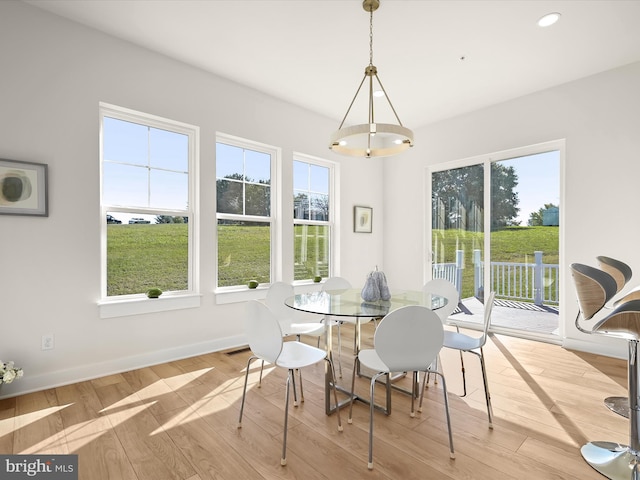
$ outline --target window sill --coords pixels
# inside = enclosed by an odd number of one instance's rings
[[[214,293],[215,294],[216,304],[225,304],[238,303],[256,299],[264,299],[269,288],[269,284],[262,284],[255,289],[249,289],[246,287],[225,287],[216,289]],[[296,293],[306,293],[319,290],[321,287],[321,283],[314,283],[310,281],[300,281],[292,283]]]
[[[152,313],[175,310],[200,307],[201,303],[201,294],[185,294],[183,295],[168,295],[155,299],[143,298],[139,297],[123,299],[102,301],[98,303],[100,314],[100,318],[111,318],[134,315]]]
[[[266,298],[266,293],[269,287],[266,283],[264,286],[259,286],[255,289],[250,289],[246,287],[226,287],[215,290],[215,298],[216,304],[226,304],[237,303],[257,299],[262,299]]]

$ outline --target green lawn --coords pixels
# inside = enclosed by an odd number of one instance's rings
[[[111,296],[146,292],[149,288],[156,287],[164,291],[187,289],[188,255],[188,224],[143,224],[123,225],[109,224],[107,228],[107,294]]]
[[[108,264],[107,268],[108,296],[147,292],[148,288],[157,287],[164,291],[173,290],[187,289],[188,250],[188,224],[156,224],[114,225],[107,225]],[[262,283],[269,282],[269,266],[270,230],[268,226],[220,225],[218,229],[219,254],[218,263],[220,286],[245,284],[253,278]],[[511,227],[492,233],[492,261],[516,262],[533,261],[533,251],[539,250],[544,252],[543,263],[558,264],[558,227]],[[434,230],[433,236],[439,255],[435,262],[454,262],[456,249],[465,250],[465,279],[473,274],[472,253],[474,248],[483,249],[484,234],[457,230]],[[314,267],[312,263],[303,266],[298,275],[311,277]],[[302,242],[295,241],[295,258],[299,260]],[[323,252],[324,244],[323,236],[317,233],[318,250]],[[307,249],[314,249],[314,244],[312,240],[307,242]],[[296,238],[300,237],[300,227],[296,227]],[[415,268],[421,268],[421,258]]]

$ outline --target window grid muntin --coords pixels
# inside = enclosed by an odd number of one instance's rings
[[[228,147],[240,150],[242,163],[242,172],[233,172],[229,175],[237,175],[242,178],[231,178],[228,176],[222,176],[216,175],[216,186],[218,186],[218,182],[227,182],[232,185],[235,184],[239,186],[241,191],[241,203],[242,213],[235,213],[239,215],[256,215],[253,213],[247,213],[248,209],[253,209],[254,205],[250,205],[247,189],[248,184],[262,187],[266,189],[271,201],[272,187],[273,154],[270,152],[222,141],[216,141],[216,148],[217,155],[216,160],[216,167],[220,159],[221,147]],[[256,164],[255,160],[257,156],[266,156],[269,160],[269,178],[263,179],[263,182],[253,180],[248,174],[249,167],[248,164]],[[234,213],[227,211],[219,211],[222,206],[220,200],[223,198],[227,200],[232,200],[226,197],[221,197],[217,195],[217,213],[226,214]],[[264,202],[264,206],[268,208],[267,214],[261,217],[269,217],[272,206],[272,201]],[[230,189],[225,189],[226,193]]]

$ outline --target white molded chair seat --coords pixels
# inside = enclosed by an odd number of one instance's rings
[[[374,349],[361,349],[354,364],[351,391],[351,400],[349,416],[349,423],[352,423],[352,416],[356,371],[358,362],[364,367],[376,372],[371,378],[370,387],[370,415],[368,468],[373,469],[373,431],[375,386],[379,377],[386,374],[388,383],[391,372],[413,372],[413,385],[412,392],[416,391],[419,372],[432,372],[442,378],[442,384],[450,447],[450,457],[455,458],[451,428],[446,383],[443,374],[430,369],[443,345],[444,332],[442,322],[435,312],[424,306],[411,305],[399,308],[389,313],[380,321],[374,336]],[[411,394],[411,417],[415,416],[414,406],[415,396]]]
[[[444,331],[444,346],[464,351],[477,349],[482,347],[484,343],[482,337],[472,337],[462,333],[451,331]]]
[[[298,369],[301,385],[302,381],[300,369],[317,363],[323,360],[327,361],[331,370],[335,405],[338,405],[337,391],[335,384],[335,374],[332,361],[325,350],[296,341],[284,342],[280,323],[268,306],[256,300],[248,301],[244,325],[249,344],[253,354],[248,360],[246,369],[242,400],[238,423],[238,428],[241,428],[249,374],[251,362],[255,359],[269,362],[274,365],[288,370],[286,384],[284,430],[281,465],[286,465],[286,457],[289,397],[290,385],[294,380],[294,372]],[[342,432],[342,426],[339,408],[337,408],[338,430]]]
[[[298,321],[303,314],[285,305],[285,300],[294,295],[294,290],[292,285],[281,282],[274,282],[270,287],[266,295],[265,303],[275,315],[280,325],[283,336],[295,336],[299,342],[302,335],[312,336],[317,337],[317,346],[320,347],[320,339],[325,333],[325,324],[317,321]],[[297,394],[294,381],[294,406],[298,405]],[[302,382],[300,382],[301,401],[304,401],[304,392]],[[260,374],[259,387],[261,386],[264,362],[263,361]]]
[[[283,342],[282,349],[276,361],[277,366],[289,369],[296,369],[305,367],[317,363],[326,358],[326,353],[324,350],[296,341],[289,341],[287,342]]]

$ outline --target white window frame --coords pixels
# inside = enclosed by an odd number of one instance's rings
[[[282,155],[280,148],[235,136],[216,132],[216,144],[221,143],[270,155],[271,159],[270,178],[270,197],[271,201],[269,217],[221,213],[217,213],[217,204],[213,207],[216,213],[215,226],[216,237],[215,272],[215,291],[217,303],[228,303],[255,298],[256,293],[262,297],[268,285],[262,284],[253,292],[247,292],[247,285],[239,285],[222,287],[218,286],[218,259],[219,253],[218,249],[217,232],[218,220],[224,219],[253,222],[269,223],[271,235],[270,242],[270,278],[272,282],[282,278],[281,269],[282,250],[280,241],[282,228],[281,215],[281,198],[279,178],[281,177]]]
[[[337,275],[336,267],[339,249],[337,243],[337,212],[340,210],[337,208],[338,198],[337,182],[339,167],[337,163],[308,155],[300,153],[294,152],[292,160],[324,167],[329,169],[329,221],[308,220],[292,218],[293,233],[296,225],[320,225],[329,227],[329,264],[328,266],[329,276]],[[312,279],[307,279],[303,280],[295,280],[292,284],[297,285],[312,283]],[[292,258],[291,262],[292,268],[295,268],[294,251],[290,252]],[[289,194],[293,196],[293,187]],[[292,271],[292,277],[296,276]]]
[[[199,168],[199,127],[157,116],[102,102],[99,102],[99,122],[100,200],[101,230],[101,298],[98,303],[101,318],[107,318],[187,308],[199,307],[201,299],[199,288],[199,206],[198,202]],[[186,135],[188,139],[188,210],[179,212],[154,208],[107,205],[103,203],[103,127],[104,117],[108,117],[161,129]],[[167,292],[157,299],[149,299],[143,294],[124,295],[107,297],[107,229],[106,218],[107,212],[139,213],[179,215],[188,217],[188,289],[176,292]]]

